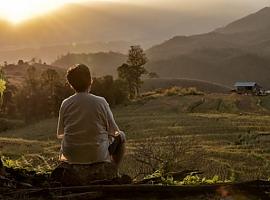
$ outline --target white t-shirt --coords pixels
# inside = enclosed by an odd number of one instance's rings
[[[108,149],[110,142],[110,135],[115,135],[120,131],[115,121],[108,103],[103,97],[96,96],[89,93],[77,93],[72,96],[64,100],[60,108],[57,132],[57,137],[63,140],[62,141],[60,155],[60,160],[73,164],[89,164],[99,162],[111,162],[111,161]]]

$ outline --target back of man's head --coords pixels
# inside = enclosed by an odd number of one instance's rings
[[[82,64],[78,64],[74,66],[69,68],[66,75],[67,80],[70,85],[76,92],[86,92],[90,86],[92,81],[91,74],[89,69],[86,65]]]

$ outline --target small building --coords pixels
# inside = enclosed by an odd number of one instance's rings
[[[263,95],[265,92],[263,88],[255,82],[236,82],[234,86],[237,93],[242,94],[248,94],[259,95]]]

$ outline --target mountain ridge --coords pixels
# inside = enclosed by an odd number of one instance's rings
[[[232,86],[237,81],[255,81],[267,88],[270,88],[270,80],[266,74],[270,74],[270,21],[264,20],[259,22],[266,26],[259,24],[262,28],[258,29],[257,25],[254,21],[260,20],[266,16],[270,16],[270,8],[266,7],[255,13],[247,16],[229,24],[223,28],[204,34],[189,36],[177,36],[147,50],[150,61],[147,65],[148,68],[162,76],[177,78],[191,78],[215,82],[228,86]],[[232,31],[232,26],[235,30],[244,30],[242,31]],[[238,29],[234,26],[242,24]]]
[[[270,90],[270,79],[267,74],[270,74],[270,27],[267,26],[269,22],[265,20],[259,22],[265,24],[265,28],[257,29],[257,24],[252,22],[264,18],[263,16],[270,16],[270,8],[265,8],[255,13],[247,16],[229,24],[222,29],[212,31],[204,34],[200,34],[189,36],[176,36],[164,42],[154,46],[146,50],[149,61],[146,66],[149,71],[157,73],[160,77],[183,78],[203,80],[216,83],[230,87],[237,81],[255,81]],[[91,66],[96,66],[95,71],[96,75],[100,76],[110,74],[116,75],[116,68],[126,61],[126,55],[120,54],[111,59],[114,59],[113,63],[109,61],[110,53],[104,54],[99,54],[98,59],[94,62],[89,62],[95,57],[94,53],[87,58],[87,54],[79,53],[75,54],[71,52],[73,56],[71,60],[64,57],[60,61],[59,59],[54,62],[55,65],[59,65],[66,68],[71,65],[80,62],[87,64]],[[246,28],[242,25],[238,30],[245,30],[238,32],[230,30],[239,23],[247,26]]]
[[[267,28],[270,28],[270,21],[264,20],[268,18],[270,18],[270,7],[265,7],[263,8],[257,12],[251,14],[247,16],[233,22],[222,28],[219,28],[215,30],[216,32],[225,33],[237,33],[242,32],[257,31],[263,29],[265,29],[265,23],[267,23]]]

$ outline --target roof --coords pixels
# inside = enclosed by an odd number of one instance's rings
[[[236,82],[234,86],[237,87],[253,87],[257,85],[257,83],[255,82]]]

